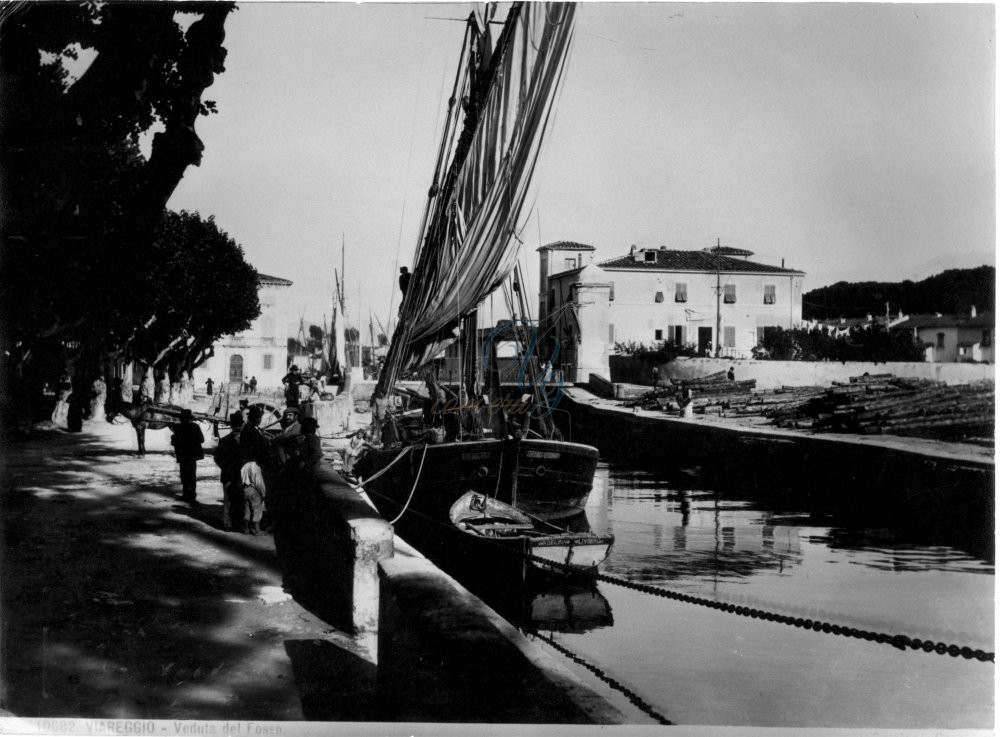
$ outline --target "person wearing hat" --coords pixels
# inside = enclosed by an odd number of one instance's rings
[[[265,499],[267,491],[263,470],[269,459],[269,443],[260,427],[263,416],[261,407],[254,405],[249,408],[248,422],[240,432],[239,443],[240,455],[242,463],[239,473],[243,507],[243,531],[248,534],[257,535],[262,533],[260,525],[263,516]]]
[[[240,452],[239,437],[244,424],[243,413],[236,411],[229,416],[230,433],[219,441],[214,457],[215,462],[221,469],[220,481],[223,488],[223,528],[227,531],[242,529],[244,501],[242,489],[240,471],[243,464]]]
[[[194,421],[193,412],[189,409],[182,409],[180,413],[180,424],[171,426],[174,435],[171,440],[179,466],[182,489],[182,497],[184,501],[193,504],[196,500],[197,462],[205,457],[202,447],[204,439],[201,429]]]
[[[303,378],[300,373],[298,366],[293,364],[290,368],[288,373],[282,378],[282,383],[285,388],[285,396],[286,406],[290,408],[297,408],[299,405],[299,387],[303,382]]]
[[[320,439],[317,435],[318,423],[314,417],[305,417],[300,420],[301,433],[297,455],[298,465],[299,470],[309,471],[319,467],[324,457]]]

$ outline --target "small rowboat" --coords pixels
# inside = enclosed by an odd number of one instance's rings
[[[450,508],[450,518],[455,528],[471,538],[483,540],[483,545],[499,545],[509,548],[515,553],[531,556],[527,563],[544,573],[568,575],[591,574],[596,573],[597,567],[609,554],[615,538],[611,535],[598,535],[587,532],[572,532],[540,520],[536,522],[530,517],[514,507],[476,492],[466,492]]]

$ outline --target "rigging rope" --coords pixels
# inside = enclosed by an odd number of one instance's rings
[[[396,524],[403,516],[407,511],[412,500],[421,476],[429,445],[425,443],[420,464],[409,495],[405,504],[400,513],[388,524],[392,525]]]

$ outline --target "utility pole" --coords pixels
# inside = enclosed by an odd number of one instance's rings
[[[719,358],[721,350],[721,274],[720,261],[721,239],[717,237],[717,245],[715,250],[716,274],[717,278],[716,291],[716,314],[715,347],[715,357]]]

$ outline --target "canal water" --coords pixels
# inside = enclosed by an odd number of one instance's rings
[[[522,625],[555,642],[566,665],[625,712],[629,722],[778,727],[991,728],[994,721],[994,665],[809,631],[658,597],[599,581],[594,589],[545,591],[526,604]],[[869,528],[857,525],[857,509],[850,516],[852,527],[841,527],[835,517],[818,517],[806,509],[776,509],[730,490],[722,494],[701,486],[696,471],[667,477],[601,462],[585,515],[594,532],[615,534],[615,546],[602,571],[609,576],[738,605],[857,628],[994,651],[994,561],[933,540],[915,540],[881,522]]]

